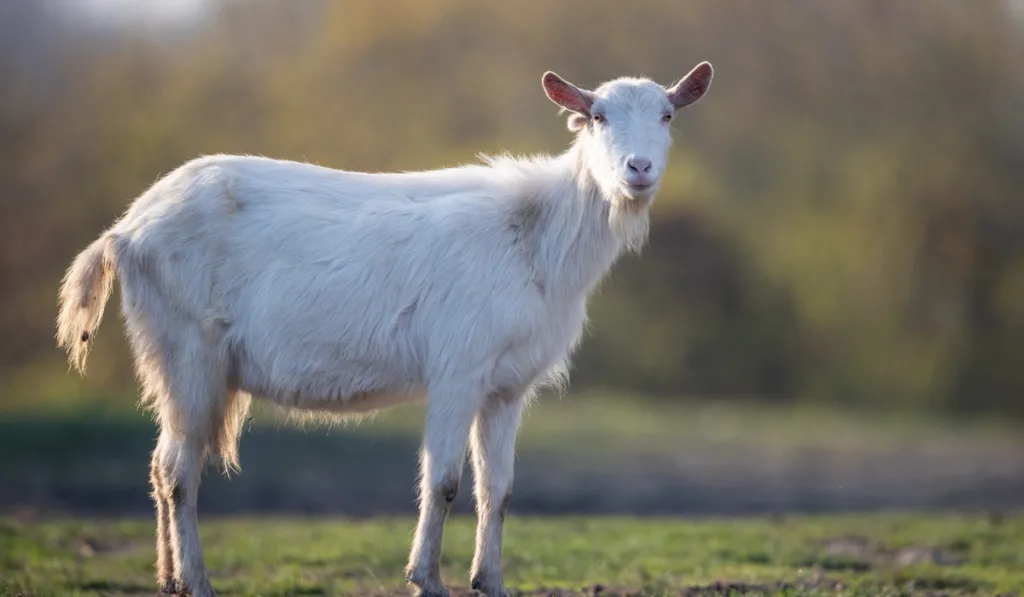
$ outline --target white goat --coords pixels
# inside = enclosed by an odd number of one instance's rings
[[[638,249],[647,237],[649,208],[666,165],[673,113],[703,97],[712,81],[713,69],[705,61],[669,90],[645,79],[620,78],[589,92],[549,72],[541,79],[547,97],[571,113],[568,127],[579,134],[570,149],[557,157],[487,158],[486,164],[425,172],[368,174],[256,157],[210,156],[191,161],[165,176],[134,201],[121,219],[74,259],[61,286],[57,341],[81,372],[116,275],[121,280],[123,313],[145,402],[161,426],[150,473],[157,516],[157,576],[162,592],[213,596],[199,541],[196,505],[202,467],[208,457],[218,457],[225,467],[237,468],[237,438],[253,395],[305,412],[365,413],[426,397],[428,404],[422,448],[419,518],[406,575],[422,597],[448,595],[438,572],[443,527],[458,488],[467,448],[471,446],[478,525],[470,584],[490,597],[506,597],[501,560],[503,521],[512,486],[515,437],[523,411],[538,386],[565,378],[568,359],[584,329],[588,296],[623,250]]]

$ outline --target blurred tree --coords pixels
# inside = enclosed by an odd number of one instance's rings
[[[594,301],[595,330],[577,360],[576,385],[612,385],[656,394],[837,401],[869,407],[1024,413],[1024,159],[1024,70],[1024,23],[1002,3],[795,0],[784,5],[746,0],[699,1],[637,0],[628,12],[610,0],[465,4],[447,0],[402,0],[384,3],[209,0],[208,18],[187,28],[95,28],[59,10],[62,5],[18,0],[0,4],[0,242],[3,246],[0,372],[5,379],[42,380],[65,370],[52,342],[56,287],[67,263],[159,175],[201,153],[236,152],[308,160],[339,168],[379,170],[429,168],[473,160],[477,151],[560,151],[571,138],[540,91],[539,76],[549,68],[584,86],[624,74],[643,74],[669,85],[702,58],[716,64],[716,82],[707,100],[678,119],[673,164],[656,207],[650,246],[642,259],[626,258]],[[114,320],[103,331],[89,380],[73,391],[120,392],[132,388],[130,362]],[[33,400],[31,395],[11,394],[2,400]]]

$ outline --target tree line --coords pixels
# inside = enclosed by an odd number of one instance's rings
[[[644,75],[670,85],[701,59],[714,63],[717,77],[707,98],[678,117],[670,171],[654,211],[650,245],[640,258],[624,258],[592,304],[593,329],[574,363],[574,387],[610,387],[653,396],[835,402],[877,408],[1024,413],[1024,70],[1024,24],[1005,3],[792,0],[784,5],[748,0],[699,1],[637,0],[627,10],[612,0],[459,3],[452,0],[399,0],[383,3],[306,0],[299,2],[207,0],[205,19],[175,29],[88,26],[45,3],[16,0],[0,8],[0,186],[3,304],[0,310],[0,379],[51,380],[66,370],[52,344],[56,288],[69,261],[160,174],[199,154],[238,152],[301,160],[344,169],[377,170],[432,168],[473,161],[479,152],[561,151],[572,137],[540,90],[540,74],[549,69],[584,87],[621,75]],[[101,329],[86,391],[114,393],[133,388],[128,352],[113,318]],[[32,400],[25,392],[4,400]]]

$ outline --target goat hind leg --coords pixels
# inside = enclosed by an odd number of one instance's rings
[[[163,479],[163,474],[157,458],[160,448],[154,451],[150,477],[152,489],[152,498],[155,504],[156,516],[156,552],[157,556],[156,565],[157,581],[160,594],[174,594],[178,593],[174,570],[173,546],[171,539],[172,532],[170,515],[171,508]]]
[[[163,491],[167,501],[171,543],[173,550],[174,576],[177,580],[177,590],[193,597],[215,597],[205,566],[198,532],[197,503],[198,492],[205,452],[205,438],[175,436],[165,427],[162,432],[161,443],[165,445],[159,456],[159,463],[164,483]]]
[[[214,597],[215,593],[209,581],[198,531],[197,503],[202,471],[211,443],[211,430],[220,424],[218,406],[226,393],[226,389],[210,383],[209,378],[181,376],[177,384],[167,384],[172,389],[157,402],[161,429],[155,461],[162,482],[173,553],[174,573],[179,593],[186,593],[192,597]]]

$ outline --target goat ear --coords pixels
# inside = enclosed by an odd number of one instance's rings
[[[590,108],[595,98],[591,92],[579,88],[563,79],[553,72],[549,71],[543,75],[542,82],[545,93],[550,100],[564,109],[590,117]]]
[[[667,91],[670,101],[677,110],[694,103],[703,97],[709,89],[713,76],[713,69],[710,63],[705,61],[697,65],[681,80]]]

